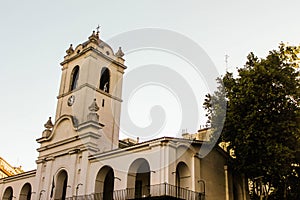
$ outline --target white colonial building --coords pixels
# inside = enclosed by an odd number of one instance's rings
[[[48,119],[41,137],[36,140],[41,146],[37,149],[39,155],[36,161],[37,169],[35,170],[0,179],[0,199],[5,200],[15,199],[26,200],[32,199],[36,200],[93,199],[117,200],[134,199],[170,199],[243,200],[247,199],[246,190],[246,183],[240,175],[234,173],[226,167],[230,156],[217,145],[207,156],[202,157],[199,153],[205,137],[189,137],[179,138],[163,137],[144,142],[139,142],[131,139],[119,140],[119,131],[122,89],[122,77],[126,68],[121,47],[115,54],[110,46],[101,40],[98,32],[93,32],[87,41],[73,49],[71,44],[62,63],[62,72],[55,120]]]

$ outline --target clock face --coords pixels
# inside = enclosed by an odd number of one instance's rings
[[[73,95],[69,97],[68,100],[68,106],[72,106],[74,104],[75,100],[75,95],[74,97]]]

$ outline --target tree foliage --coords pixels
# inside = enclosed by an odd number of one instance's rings
[[[234,152],[234,158],[231,164],[234,169],[245,174],[249,179],[254,180],[258,177],[262,177],[261,182],[266,185],[272,192],[268,199],[300,199],[299,161],[297,155],[300,145],[300,125],[299,121],[300,109],[300,80],[298,67],[300,47],[290,46],[280,44],[278,50],[270,51],[266,58],[258,58],[252,52],[248,55],[246,65],[238,70],[238,76],[234,77],[232,73],[226,73],[224,77],[217,79],[219,86],[218,90],[213,94],[208,94],[205,99],[204,106],[207,111],[208,121],[219,141],[229,142],[228,151]],[[218,136],[221,131],[221,137]]]

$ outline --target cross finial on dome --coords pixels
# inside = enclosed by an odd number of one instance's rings
[[[97,33],[99,33],[100,25],[98,25],[96,29],[97,31]]]

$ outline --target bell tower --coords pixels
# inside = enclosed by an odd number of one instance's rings
[[[75,125],[79,125],[88,121],[91,116],[91,112],[99,116],[99,122],[103,125],[101,138],[106,141],[105,144],[109,144],[112,146],[107,145],[104,150],[110,150],[118,147],[119,135],[120,113],[121,108],[122,80],[123,73],[126,68],[123,57],[124,55],[120,47],[116,54],[111,47],[99,38],[99,31],[94,31],[87,41],[73,49],[72,44],[66,52],[67,54],[61,64],[62,66],[62,74],[57,106],[56,119],[57,120],[64,115],[69,115],[73,116]]]
[[[64,57],[64,61],[61,63],[62,67],[62,72],[56,112],[55,123],[65,116],[71,116],[74,125],[78,130],[86,126],[87,122],[92,121],[100,124],[99,127],[101,130],[101,139],[100,150],[105,151],[118,148],[119,135],[120,113],[121,109],[122,81],[123,73],[126,68],[123,57],[124,55],[120,47],[115,54],[112,48],[106,43],[99,38],[99,31],[93,32],[86,42],[79,44],[74,50],[72,44],[66,51],[67,55]]]

